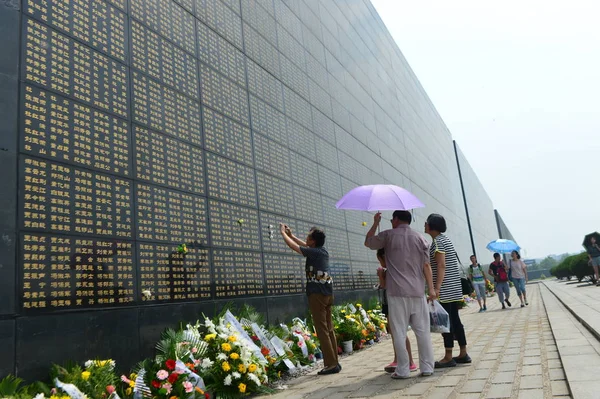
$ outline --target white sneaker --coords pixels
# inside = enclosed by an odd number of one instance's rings
[[[423,377],[429,377],[433,375],[433,372],[422,372],[421,375]]]

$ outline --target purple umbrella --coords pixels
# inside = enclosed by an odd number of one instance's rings
[[[356,187],[343,196],[336,204],[337,209],[368,211],[403,210],[408,210],[425,207],[425,205],[411,193],[405,189],[394,185],[376,184],[378,185],[369,185]]]

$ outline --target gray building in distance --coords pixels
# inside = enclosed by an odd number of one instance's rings
[[[346,192],[360,184],[393,183],[414,192],[428,207],[416,210],[414,228],[421,231],[426,215],[435,212],[447,217],[448,233],[462,259],[484,250],[486,240],[497,238],[493,204],[369,0],[111,0],[69,1],[25,0],[0,2],[0,34],[4,40],[0,60],[0,163],[4,175],[0,202],[0,375],[17,372],[28,378],[43,378],[50,363],[112,357],[124,368],[150,354],[161,331],[181,321],[195,321],[201,313],[214,314],[230,301],[253,305],[272,322],[305,313],[303,258],[291,254],[276,232],[279,221],[302,233],[314,225],[325,228],[338,300],[371,297],[377,265],[375,255],[362,246],[372,215],[335,209],[334,203]],[[184,256],[176,249],[185,242],[189,251]]]

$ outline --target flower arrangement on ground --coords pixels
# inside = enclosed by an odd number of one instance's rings
[[[55,387],[52,391],[53,395],[62,398],[65,396],[73,398],[106,399],[117,398],[116,387],[118,378],[115,372],[115,362],[110,359],[106,360],[89,360],[85,362],[84,367],[77,365],[65,367],[54,365],[51,370],[51,376],[54,383]]]

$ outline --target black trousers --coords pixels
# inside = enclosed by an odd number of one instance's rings
[[[445,348],[454,348],[454,340],[457,340],[460,346],[466,346],[467,344],[464,327],[460,319],[459,312],[458,302],[450,302],[448,303],[441,303],[442,306],[446,311],[449,315],[450,321],[450,333],[443,333],[444,345]]]

